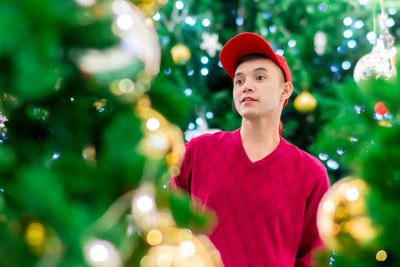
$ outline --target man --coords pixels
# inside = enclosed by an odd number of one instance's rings
[[[186,144],[186,151],[180,175],[171,180],[172,186],[182,188],[197,198],[206,206],[214,210],[218,217],[218,225],[209,237],[220,252],[226,267],[254,267],[277,266],[281,267],[310,266],[312,250],[321,245],[316,224],[316,214],[319,202],[329,187],[329,181],[325,167],[317,159],[289,143],[280,136],[280,118],[282,110],[292,93],[291,73],[284,57],[277,55],[263,38],[253,33],[242,33],[231,39],[223,48],[220,54],[221,63],[227,73],[233,80],[233,97],[236,109],[242,118],[241,128],[233,132],[220,132],[213,134],[206,134],[193,139]]]

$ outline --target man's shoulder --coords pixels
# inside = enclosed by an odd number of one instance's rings
[[[326,172],[326,169],[322,162],[317,158],[309,153],[298,147],[297,146],[290,143],[285,140],[287,144],[287,153],[289,153],[293,159],[298,165],[310,168],[313,168],[320,171]]]
[[[229,142],[233,142],[233,137],[235,133],[234,131],[217,131],[219,132],[211,133],[205,133],[196,137],[193,138],[187,143],[193,146],[204,145],[213,145],[217,144],[217,143],[221,145],[224,143]]]

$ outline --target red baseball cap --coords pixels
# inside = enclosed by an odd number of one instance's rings
[[[220,53],[220,60],[223,67],[227,74],[234,80],[234,76],[236,69],[238,61],[243,57],[247,55],[254,54],[262,54],[268,57],[275,63],[283,70],[286,82],[291,82],[291,72],[289,67],[284,57],[277,54],[273,50],[266,40],[257,34],[249,32],[241,33],[234,37],[225,44]]]

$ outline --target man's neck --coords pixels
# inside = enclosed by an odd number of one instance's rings
[[[243,146],[250,160],[254,161],[253,162],[263,158],[269,154],[276,149],[279,144],[280,140],[279,133],[279,118],[277,119],[261,118],[263,119],[249,119],[243,118],[240,133]]]

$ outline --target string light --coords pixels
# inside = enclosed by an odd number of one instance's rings
[[[351,68],[351,62],[349,61],[344,61],[342,64],[342,68],[345,70],[347,70]]]
[[[236,18],[236,23],[238,26],[242,26],[244,22],[244,21],[243,17],[240,17]]]
[[[391,7],[388,9],[388,13],[391,15],[395,15],[397,13],[397,9],[395,7]]]
[[[58,159],[60,157],[60,153],[54,153],[52,157],[54,159]]]
[[[369,0],[359,0],[359,4],[362,5],[367,5],[369,2]]]
[[[343,23],[345,26],[349,26],[352,25],[353,21],[354,20],[350,17],[346,17],[345,19],[344,17]]]
[[[89,255],[91,259],[95,262],[103,262],[108,258],[109,252],[108,254],[108,249],[102,244],[95,244],[90,250]]]
[[[320,153],[319,156],[320,160],[323,160],[324,161],[328,159],[328,155],[325,153]]]
[[[359,192],[356,187],[353,187],[349,188],[346,192],[346,198],[350,201],[356,201],[359,197]]]
[[[294,40],[289,40],[288,45],[288,46],[292,48],[296,46],[297,42]]]
[[[318,10],[324,11],[328,9],[328,5],[325,3],[321,3],[322,4],[319,4],[318,8],[320,9]]]
[[[271,13],[269,12],[264,12],[263,15],[264,19],[269,19],[271,17]]]
[[[351,40],[347,42],[347,46],[351,49],[355,48],[357,46],[357,42],[355,40]]]
[[[205,76],[208,75],[209,71],[208,68],[202,68],[201,71],[201,75]]]
[[[182,10],[184,7],[184,3],[182,1],[178,1],[175,3],[175,7],[179,10]]]
[[[209,58],[205,56],[201,57],[201,63],[203,64],[207,64],[209,62]]]
[[[191,26],[194,26],[196,23],[195,17],[194,19],[192,16],[187,16],[185,19],[185,23]]]
[[[271,25],[269,28],[269,31],[272,33],[276,32],[277,28],[275,25]]]
[[[183,241],[181,245],[180,246],[180,252],[183,257],[190,257],[194,255],[196,251],[196,248],[192,241],[186,241],[184,243]]]
[[[153,207],[153,202],[152,198],[148,195],[143,195],[139,197],[136,202],[136,205],[139,211],[143,212],[147,212],[151,210]]]
[[[211,112],[207,112],[206,115],[206,116],[208,119],[212,119],[214,116],[215,115]]]
[[[325,201],[324,201],[323,205],[323,209],[328,212],[333,212],[335,209],[335,203],[334,205],[333,201],[327,200]]]
[[[336,154],[343,155],[344,153],[344,151],[342,149],[338,148],[336,152],[338,153]]]
[[[84,248],[86,260],[93,266],[105,266],[114,267],[121,266],[121,259],[118,251],[113,244],[107,241],[95,239],[89,242]]]
[[[386,25],[389,27],[393,27],[395,24],[395,22],[393,18],[389,18],[388,20],[387,18]]]
[[[335,170],[336,170],[340,167],[339,166],[338,162],[335,161],[331,159],[329,161],[328,159],[327,165],[330,169]]]
[[[189,130],[193,130],[195,128],[195,124],[192,122],[188,124],[188,128]]]
[[[348,29],[349,30],[344,31],[343,36],[346,38],[350,38],[353,34],[352,30]]]
[[[160,21],[161,19],[161,15],[158,11],[157,13],[155,13],[152,17],[154,21]]]
[[[149,118],[151,119],[148,119],[146,123],[146,127],[151,131],[155,131],[159,129],[160,125],[160,121],[158,119],[154,118]]]
[[[266,28],[262,28],[261,31],[261,35],[266,36],[268,33],[268,29]]]
[[[339,70],[338,66],[334,65],[331,65],[330,70],[331,68],[332,73],[333,71],[334,73],[339,71]]]
[[[187,96],[193,95],[192,94],[192,89],[191,88],[187,88],[184,90],[184,94]]]
[[[354,26],[356,29],[360,29],[364,26],[364,22],[361,20],[357,20],[354,24]]]
[[[196,124],[199,125],[203,124],[203,122],[204,122],[202,118],[197,118],[196,120]]]
[[[276,50],[276,54],[277,54],[281,56],[285,55],[284,54],[284,50],[280,49],[278,49]]]
[[[116,23],[119,28],[123,30],[129,30],[133,25],[134,24],[132,16],[131,16],[127,14],[123,14],[119,16],[118,16],[116,20]]]
[[[366,37],[371,44],[374,44],[376,41],[376,36],[375,32],[371,32],[367,33]]]
[[[82,6],[87,7],[93,6],[96,2],[96,0],[75,0],[76,3]]]
[[[205,18],[202,20],[202,24],[205,28],[206,27],[210,26],[211,22],[211,20],[207,18]]]

